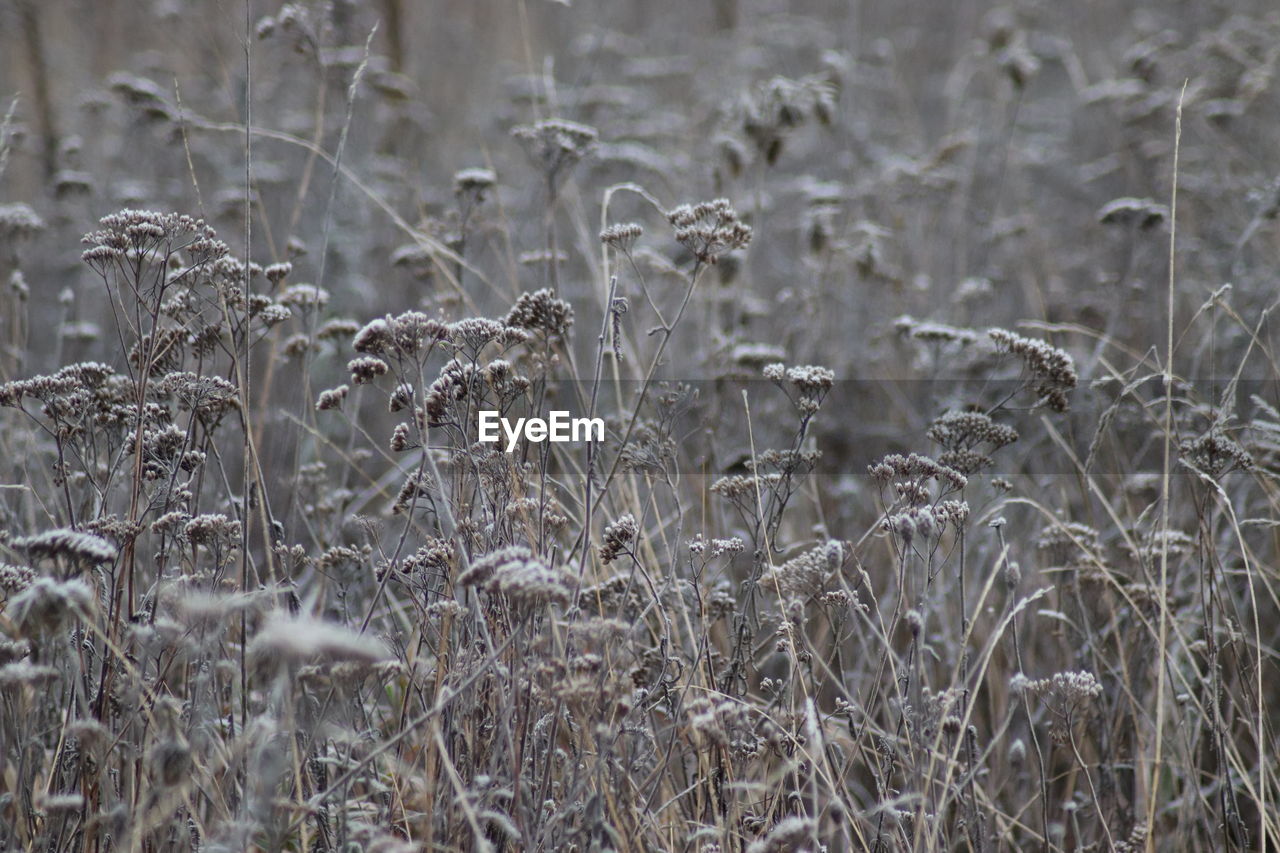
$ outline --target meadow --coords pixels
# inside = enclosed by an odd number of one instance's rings
[[[1254,851],[1280,846],[1280,341],[1272,324],[1280,246],[1280,13],[1269,2],[837,2],[833,0],[423,0],[141,0],[0,0],[0,850],[29,851],[885,851]],[[528,428],[482,442],[481,424],[565,418],[603,422],[603,440],[544,441]]]

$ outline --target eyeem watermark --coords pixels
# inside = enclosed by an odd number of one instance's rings
[[[547,419],[536,417],[510,419],[501,417],[497,411],[486,410],[479,412],[478,427],[478,438],[481,443],[497,443],[500,439],[499,429],[506,439],[506,453],[513,453],[522,435],[530,443],[539,443],[544,441],[561,442],[604,441],[605,421],[601,418],[571,418],[569,411],[557,410],[550,411]]]

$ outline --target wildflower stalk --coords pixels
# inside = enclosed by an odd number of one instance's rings
[[[1160,527],[1162,544],[1160,557],[1159,590],[1163,593],[1168,587],[1168,532],[1170,528],[1171,478],[1173,431],[1173,385],[1174,327],[1178,182],[1182,111],[1187,85],[1185,80],[1176,105],[1171,198],[1170,205],[1169,270],[1167,288],[1166,348],[1163,375],[1165,399],[1163,426],[1163,460]],[[1153,828],[1161,770],[1165,721],[1165,665],[1159,665],[1157,671],[1154,752],[1147,779],[1148,795],[1146,807],[1146,825]],[[1167,649],[1169,612],[1162,593],[1160,598],[1157,644],[1159,650]],[[1147,853],[1154,853],[1154,834],[1147,839]]]
[[[661,326],[656,330],[662,336],[656,351],[647,368],[620,443],[620,448],[624,448],[628,445],[638,420],[651,383],[675,329],[678,325],[707,266],[704,262],[699,260],[695,264],[680,304],[670,323]],[[603,499],[624,457],[620,451],[615,457],[601,486],[601,493],[596,503]]]
[[[571,611],[576,611],[583,578],[587,570],[589,551],[586,543],[592,529],[595,505],[592,494],[592,488],[595,477],[594,469],[595,459],[595,442],[588,442],[586,450],[583,505],[585,514],[583,529],[583,544]],[[610,278],[610,283],[602,316],[601,328],[597,340],[597,350],[593,371],[593,378],[588,407],[588,417],[595,416],[602,373],[606,339],[610,321],[610,312],[607,307],[612,305],[617,285],[617,276],[613,274]]]
[[[1027,721],[1028,730],[1031,737],[1038,770],[1041,806],[1041,829],[1043,849],[1046,853],[1050,850],[1048,812],[1049,807],[1048,786],[1044,757],[1031,711],[1030,700],[1024,689],[1019,694]],[[1025,671],[1018,631],[1018,623],[1016,617],[1010,621],[1010,630],[1015,660],[1020,674]],[[995,526],[1000,546],[1000,560],[1007,574],[1010,570],[1008,545],[1005,540],[1002,523]],[[1009,596],[1009,608],[1013,606],[1012,589]]]

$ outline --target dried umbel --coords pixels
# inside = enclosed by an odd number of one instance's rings
[[[30,586],[37,576],[32,568],[0,562],[0,593],[7,595],[20,592]]]
[[[478,359],[481,351],[491,343],[503,348],[522,343],[529,339],[529,333],[519,327],[500,321],[483,318],[467,318],[448,325],[448,341],[458,352],[467,355],[473,360]]]
[[[362,567],[368,560],[370,553],[367,546],[363,549],[340,545],[327,548],[315,561],[316,566],[323,571],[326,576],[351,577],[354,569]]]
[[[798,395],[794,401],[802,414],[811,415],[817,411],[825,397],[834,385],[835,374],[830,369],[815,365],[800,365],[787,369],[785,375],[786,381],[794,388]]]
[[[830,578],[837,575],[851,552],[847,545],[837,540],[829,540],[771,569],[762,575],[760,582],[765,589],[776,590],[783,599],[806,598],[820,593]]]
[[[204,376],[189,372],[173,372],[167,374],[154,386],[158,394],[172,397],[177,400],[181,409],[191,411],[204,419],[214,419],[239,406],[239,396],[237,388],[227,380],[217,376]]]
[[[357,632],[338,623],[330,622],[307,616],[288,616],[276,611],[250,643],[249,653],[259,664],[268,666],[282,664],[297,666],[307,663],[350,663],[371,667],[392,657],[384,645],[370,636]]]
[[[492,169],[464,169],[453,176],[453,197],[458,201],[458,214],[461,220],[462,235],[458,241],[459,247],[465,239],[466,225],[475,209],[484,203],[498,180]]]
[[[1101,551],[1101,539],[1098,531],[1087,525],[1075,522],[1049,524],[1040,533],[1036,541],[1036,547],[1045,554],[1051,565],[1068,567],[1080,565],[1091,560],[1096,560]]]
[[[176,111],[165,99],[164,90],[152,80],[123,72],[109,76],[107,81],[110,89],[127,105],[139,111],[143,117],[152,120],[168,121],[176,119]]]
[[[899,496],[909,503],[926,503],[929,496],[925,484],[932,479],[946,492],[965,488],[969,481],[963,474],[928,457],[913,453],[908,455],[892,454],[885,457],[878,463],[869,467],[868,472],[879,484],[886,485],[895,481]]]
[[[727,538],[713,538],[710,542],[711,555],[714,557],[719,557],[726,554],[732,555],[742,553],[745,549],[745,543],[740,537],[731,537]]]
[[[196,516],[184,525],[183,535],[192,545],[203,545],[211,547],[231,547],[241,539],[241,521],[229,519],[226,515],[211,513]]]
[[[401,487],[392,506],[392,514],[398,514],[426,506],[434,503],[438,488],[435,480],[429,471],[420,471],[416,470],[409,473]]]
[[[424,402],[424,410],[426,417],[426,425],[433,426],[448,423],[454,414],[453,410],[456,404],[479,392],[482,378],[472,362],[465,363],[455,358],[445,363],[442,367],[439,375],[428,388]]]
[[[900,512],[888,516],[882,524],[883,529],[896,535],[902,540],[904,547],[909,547],[918,540],[926,541],[942,535],[948,526],[960,529],[967,520],[970,512],[969,505],[963,501],[941,501],[935,504],[912,505]]]
[[[746,476],[738,474],[721,477],[711,484],[710,491],[740,505],[748,507],[755,507],[758,499],[762,500],[781,484],[783,477],[778,473]]]
[[[959,347],[967,346],[978,340],[978,333],[971,329],[967,329],[941,323],[936,323],[932,320],[917,320],[912,316],[904,314],[892,322],[900,336],[936,346],[955,345]]]
[[[449,330],[446,324],[419,311],[407,311],[390,318],[389,324],[392,340],[397,352],[401,357],[411,359],[419,357],[427,352],[437,343],[448,338]]]
[[[361,327],[354,319],[336,318],[325,322],[315,334],[318,340],[333,341],[352,338],[360,331]]]
[[[425,356],[435,344],[449,337],[449,326],[419,311],[408,311],[401,314],[373,320],[355,332],[351,347],[358,353],[386,358],[415,360]],[[344,330],[349,327],[344,324],[340,329]],[[340,330],[334,329],[334,335],[338,334]]]
[[[562,265],[569,260],[569,255],[564,251],[545,249],[540,249],[521,252],[517,257],[517,262],[524,267],[557,266]]]
[[[15,539],[11,544],[13,548],[24,551],[33,559],[61,560],[84,566],[92,566],[110,563],[117,555],[117,548],[104,538],[90,533],[64,528],[58,528],[27,537]]]
[[[264,277],[274,286],[278,285],[291,274],[293,268],[292,263],[286,261],[269,265],[264,270]]]
[[[246,303],[248,315],[259,323],[262,327],[270,328],[286,321],[292,316],[292,311],[284,305],[261,294],[253,294],[248,299]],[[238,307],[233,300],[232,303],[234,307]]]
[[[1085,671],[1073,672],[1058,672],[1049,678],[1030,682],[1026,688],[1064,706],[1079,706],[1101,697],[1103,690],[1093,674]]]
[[[786,732],[754,705],[727,697],[718,699],[698,696],[685,705],[689,728],[702,739],[726,749],[735,757],[741,759],[759,758],[768,748],[780,752],[785,744]]]
[[[785,375],[785,367],[778,361],[785,357],[785,350],[777,344],[751,342],[735,345],[730,353],[730,360],[736,365],[749,368],[763,369],[767,365],[777,364],[783,371],[778,373],[778,379]]]
[[[523,394],[529,389],[531,383],[527,377],[517,373],[513,364],[505,359],[494,359],[481,370],[481,375],[485,383],[494,393],[498,397],[499,408],[503,408],[509,403]]]
[[[179,510],[173,510],[157,518],[151,523],[150,528],[152,532],[169,536],[177,536],[192,517],[187,513]]]
[[[379,318],[369,322],[355,333],[352,343],[352,348],[357,352],[372,355],[380,355],[388,352],[393,345],[394,340],[388,320]]]
[[[1175,529],[1151,531],[1144,539],[1139,533],[1132,537],[1136,547],[1132,547],[1126,543],[1125,550],[1133,558],[1142,560],[1149,564],[1159,563],[1163,555],[1173,558],[1196,552],[1199,543],[1196,537]]]
[[[699,263],[714,263],[727,252],[746,247],[751,240],[752,228],[741,222],[737,213],[727,199],[717,199],[692,205],[684,204],[668,212],[667,217],[674,230],[676,240],[686,248]]]
[[[1016,675],[1009,685],[1014,692],[1025,691],[1040,698],[1056,718],[1051,728],[1051,734],[1059,743],[1068,742],[1072,737],[1072,727],[1095,701],[1103,696],[1103,688],[1094,675],[1085,671],[1063,671],[1045,679],[1029,680],[1020,674]]]
[[[28,636],[55,629],[66,622],[86,614],[92,607],[94,596],[89,586],[80,580],[59,582],[47,577],[39,577],[25,589],[10,599],[5,615],[15,626],[21,634]]]
[[[696,534],[688,543],[689,552],[693,555],[702,555],[710,551],[710,557],[719,557],[726,554],[733,555],[743,552],[745,548],[745,543],[741,538],[735,537],[723,539],[716,538],[708,540],[701,534]]]
[[[384,375],[388,372],[388,365],[382,359],[370,356],[363,356],[348,361],[347,368],[350,372],[350,383],[357,385],[370,383],[377,377]]]
[[[483,168],[469,168],[457,172],[454,176],[454,194],[459,197],[468,196],[477,204],[483,202],[485,195],[496,183],[496,175],[492,170]]]
[[[327,305],[331,297],[329,291],[311,284],[301,283],[288,286],[279,297],[279,303],[286,306],[295,307],[305,311],[321,309]],[[268,267],[268,278],[273,267]]]
[[[168,424],[160,427],[144,429],[142,433],[141,449],[143,461],[142,476],[149,481],[168,479],[177,468],[190,472],[205,462],[204,454],[198,451],[187,451],[187,432],[175,424]],[[134,432],[126,437],[126,445],[131,451],[136,448]]]
[[[625,254],[629,253],[643,233],[643,227],[637,223],[625,223],[608,226],[600,234],[601,243]]]
[[[446,577],[451,574],[456,548],[452,540],[430,537],[425,545],[421,546],[416,552],[403,560],[399,570],[405,574],[421,573]]]
[[[609,564],[628,551],[629,546],[636,538],[638,531],[638,523],[632,514],[625,514],[612,523],[606,526],[604,533],[604,541],[599,550],[602,563]]]
[[[103,275],[113,263],[129,258],[161,260],[176,252],[183,251],[193,267],[226,259],[229,250],[225,243],[217,240],[215,231],[201,220],[174,213],[164,214],[152,211],[126,209],[100,219],[101,229],[85,235],[81,242],[91,247],[82,253],[82,259]]]
[[[530,293],[522,293],[503,321],[507,326],[541,333],[548,338],[565,338],[574,321],[574,311],[569,303],[556,297],[552,290],[544,288]]]
[[[22,203],[0,204],[0,236],[8,240],[15,240],[33,235],[46,228],[43,219],[28,205]]]
[[[1150,229],[1166,221],[1169,216],[1169,208],[1150,199],[1141,199],[1130,197],[1123,197],[1112,200],[1102,207],[1098,214],[1098,221],[1102,224],[1134,224],[1143,229]]]
[[[457,577],[457,584],[462,587],[479,587],[492,594],[503,595],[512,604],[518,607],[535,607],[554,602],[564,604],[570,599],[570,578],[562,571],[553,568],[537,557],[525,546],[513,545],[491,552],[476,559]]]
[[[346,384],[342,384],[334,388],[321,391],[317,398],[316,407],[318,411],[340,410],[350,390],[350,386]]]
[[[993,464],[989,454],[1006,446],[1017,440],[1018,434],[1013,428],[995,422],[985,413],[974,411],[955,411],[946,413],[933,421],[926,435],[945,449],[938,459],[939,463],[955,469],[967,477]]]
[[[569,577],[562,571],[550,567],[539,561],[507,562],[497,570],[488,587],[490,591],[501,594],[514,606],[521,608],[536,608],[552,603],[567,604],[570,598],[571,583]]]
[[[1215,426],[1198,438],[1182,442],[1179,446],[1179,452],[1184,462],[1210,477],[1215,479],[1235,470],[1249,471],[1256,465],[1251,454],[1219,427]]]
[[[598,141],[598,133],[595,128],[565,119],[551,118],[529,125],[516,126],[511,133],[524,147],[531,160],[544,170],[549,184],[553,186],[563,174],[596,149]]]
[[[45,686],[59,679],[59,670],[54,667],[35,664],[25,659],[11,663],[0,665],[0,689],[10,691],[16,688]]]
[[[1078,380],[1073,360],[1069,354],[1042,341],[1024,337],[1003,329],[988,329],[988,335],[999,351],[1014,355],[1022,360],[1025,372],[1029,373],[1038,397],[1037,406],[1044,406],[1055,412],[1066,412],[1069,406],[1067,394],[1077,386]]]
[[[905,707],[904,720],[912,730],[920,743],[932,743],[940,732],[954,738],[958,733],[962,723],[956,715],[961,708],[962,692],[953,688],[937,691],[925,686],[921,690],[919,706],[910,705]]]
[[[409,424],[405,423],[399,423],[393,428],[393,432],[389,442],[389,446],[392,452],[400,453],[418,446],[417,442],[413,438],[413,431]]]
[[[413,403],[415,390],[412,384],[408,383],[401,383],[393,390],[388,399],[388,411],[393,414],[409,408]]]
[[[29,397],[39,400],[47,406],[59,406],[59,398],[77,398],[75,407],[83,410],[83,405],[93,399],[92,392],[106,384],[110,378],[117,374],[107,365],[95,362],[85,362],[66,366],[49,376],[38,376],[23,380],[15,380],[0,384],[0,406],[20,407],[24,398]]]

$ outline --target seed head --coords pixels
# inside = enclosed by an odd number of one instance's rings
[[[635,539],[638,532],[638,523],[632,514],[625,514],[612,523],[606,526],[604,533],[604,541],[600,548],[600,557],[603,563],[608,564],[614,561],[622,554],[627,552],[629,544]]]
[[[350,389],[348,384],[343,384],[331,389],[323,390],[318,396],[315,408],[319,411],[324,411],[341,409]]]
[[[503,321],[507,326],[525,330],[542,332],[549,338],[564,338],[574,321],[574,311],[569,303],[556,297],[553,291],[545,288],[529,293],[522,293]]]
[[[512,545],[489,553],[475,560],[457,579],[458,586],[477,586],[492,594],[504,595],[513,605],[528,607],[543,605],[552,602],[566,603],[570,596],[569,577],[563,572],[553,568],[537,557],[526,546]]]
[[[684,204],[668,212],[667,217],[675,232],[675,238],[701,263],[714,263],[727,252],[746,247],[752,238],[752,228],[740,221],[739,216],[726,198],[691,205]]]
[[[388,370],[388,364],[379,358],[368,356],[363,356],[349,361],[347,367],[351,374],[351,384],[366,384],[372,382],[376,377],[386,374]]]
[[[613,224],[600,233],[601,242],[610,247],[625,254],[630,252],[643,232],[642,226],[637,223]]]
[[[286,278],[292,271],[292,264],[289,262],[282,262],[269,265],[264,269],[264,275],[273,286],[277,285]]]
[[[44,229],[45,225],[44,221],[29,205],[21,203],[14,203],[0,205],[0,235],[9,240],[14,240],[32,235]]]
[[[1054,347],[1043,341],[1023,337],[1007,330],[994,328],[987,331],[988,335],[995,344],[997,351],[1015,355],[1023,362],[1025,370],[1030,374],[1039,398],[1037,405],[1042,405],[1055,412],[1065,412],[1069,407],[1067,394],[1077,386],[1078,380],[1072,357],[1063,350]]]
[[[523,146],[530,159],[544,170],[553,185],[563,174],[596,149],[598,141],[598,132],[592,127],[564,119],[552,118],[529,125],[516,126],[511,133]]]
[[[59,582],[47,577],[38,577],[29,587],[10,599],[5,615],[11,620],[22,634],[28,635],[54,629],[73,618],[86,613],[91,607],[94,600],[93,593],[89,586],[79,580]]]
[[[481,168],[470,168],[459,171],[454,177],[454,196],[472,196],[477,204],[482,202],[488,190],[492,188],[496,182],[496,175],[492,170]]]
[[[372,637],[359,633],[338,623],[329,622],[308,616],[288,616],[278,611],[272,614],[250,644],[249,654],[261,662],[276,661],[293,665],[308,663],[336,663],[345,662],[371,666],[390,657],[386,648]]]
[[[115,559],[118,549],[101,536],[65,528],[58,528],[32,536],[15,539],[11,544],[15,549],[24,551],[33,558],[62,559],[82,565],[98,565],[108,563]]]

